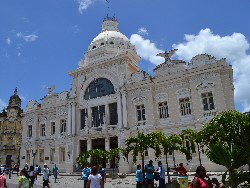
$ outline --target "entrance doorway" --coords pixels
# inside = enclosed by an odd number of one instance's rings
[[[110,149],[113,149],[118,148],[118,137],[116,136],[114,137],[110,137]],[[115,157],[110,161],[110,168],[114,168],[112,169],[117,168],[118,168],[119,158],[119,156]]]
[[[92,139],[92,149],[96,149],[105,150],[105,138],[99,138],[95,139]],[[106,158],[103,158],[102,161],[102,167],[105,168],[106,168]]]

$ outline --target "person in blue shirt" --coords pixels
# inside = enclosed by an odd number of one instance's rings
[[[159,161],[158,164],[158,168],[157,172],[158,172],[160,176],[159,183],[159,188],[165,188],[166,187],[165,182],[165,170],[163,166],[161,161]]]
[[[143,179],[143,175],[141,169],[141,165],[139,164],[137,165],[136,176],[136,181],[137,185],[136,183],[136,188],[142,188]]]
[[[84,181],[84,188],[88,187],[87,186],[88,180],[88,178],[91,172],[91,170],[88,166],[88,163],[87,165],[86,163],[82,171],[82,178]]]
[[[146,188],[153,188],[154,186],[154,172],[155,170],[153,165],[153,161],[151,160],[150,159],[149,164],[145,165],[146,179]]]
[[[56,184],[56,180],[58,175],[58,166],[57,168],[56,163],[53,169],[53,173],[55,181]]]

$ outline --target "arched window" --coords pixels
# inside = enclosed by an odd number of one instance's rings
[[[110,80],[109,80],[105,78],[100,78],[96,79],[92,82],[90,84],[86,90],[85,92],[84,99],[86,100],[91,99],[108,95],[116,93],[115,92],[114,87]]]

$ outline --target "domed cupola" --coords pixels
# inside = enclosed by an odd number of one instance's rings
[[[118,22],[116,18],[107,16],[103,21],[102,28],[102,32],[97,35],[92,41],[88,48],[88,51],[86,52],[84,61],[80,62],[79,65],[80,67],[99,63],[107,59],[109,59],[117,56],[123,54],[127,54],[130,52],[134,57],[135,61],[139,61],[139,57],[136,53],[134,46],[132,45],[127,37],[119,31],[118,26]]]
[[[21,100],[19,96],[18,95],[17,88],[15,88],[14,93],[15,94],[11,96],[9,100],[9,104],[8,107],[16,107],[20,108],[21,106]]]

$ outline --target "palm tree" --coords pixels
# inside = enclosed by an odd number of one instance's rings
[[[193,158],[192,157],[192,153],[196,152],[195,151],[195,145],[197,145],[198,155],[200,166],[202,165],[201,158],[201,139],[200,132],[196,132],[190,129],[186,129],[185,131],[184,129],[180,135],[182,137],[183,141],[188,141],[190,144],[187,146],[184,145],[182,149],[186,156],[189,155],[189,159]]]
[[[158,155],[162,153],[161,151],[163,150],[163,154],[164,154],[166,158],[167,172],[168,179],[168,183],[170,183],[169,165],[168,162],[168,154],[174,150],[181,151],[182,151],[181,147],[182,149],[183,142],[180,136],[176,134],[172,134],[166,137],[164,133],[162,131],[158,131],[158,132],[153,133],[152,137],[154,138],[154,148],[158,153]]]
[[[153,138],[154,138],[152,133],[150,134],[145,134],[142,132],[138,131],[137,135],[133,137],[129,137],[125,142],[125,147],[122,152],[124,156],[128,159],[128,156],[130,152],[132,152],[133,162],[136,163],[137,157],[139,154],[142,160],[142,168],[143,178],[145,181],[145,167],[144,163],[145,155],[145,151],[149,148],[156,148],[154,147]],[[156,151],[156,156],[159,156],[159,149],[157,154],[157,152]]]

